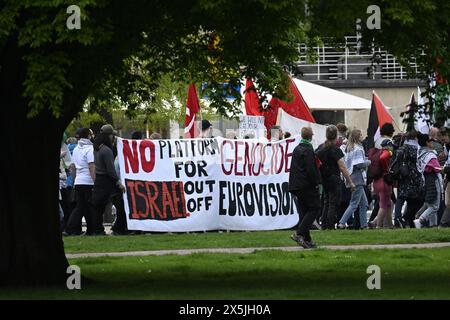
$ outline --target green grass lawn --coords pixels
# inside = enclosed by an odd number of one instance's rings
[[[269,231],[267,232],[241,232],[219,233],[215,232],[182,234],[155,234],[135,236],[70,237],[64,238],[66,253],[109,252],[140,251],[147,250],[174,249],[205,248],[277,247],[282,246],[297,246],[289,237],[293,231]],[[312,236],[314,241],[319,245],[378,244],[392,244],[444,242],[450,242],[450,229],[408,229],[400,230],[395,230],[337,231],[315,231]]]
[[[58,289],[0,289],[0,299],[28,298],[51,299],[190,299],[450,299],[450,249],[433,249],[334,251],[320,249],[315,251],[293,252],[265,251],[248,254],[196,254],[188,256],[164,256],[74,259],[69,262],[79,266],[83,275],[96,281],[90,284],[82,284],[82,291],[73,291]],[[368,290],[366,286],[368,276],[366,272],[368,265],[378,265],[381,269],[381,290]]]

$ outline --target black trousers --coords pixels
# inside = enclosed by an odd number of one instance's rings
[[[65,231],[70,234],[82,234],[82,218],[84,217],[86,221],[87,227],[87,234],[93,234],[95,227],[95,211],[91,201],[92,195],[93,185],[76,185],[74,188],[76,205],[69,218],[66,226]]]
[[[421,199],[411,198],[406,198],[406,200],[405,200],[407,204],[406,210],[402,218],[406,221],[410,228],[415,228],[414,222],[416,213],[418,212],[423,205],[425,200]]]
[[[300,209],[301,215],[301,220],[298,225],[297,234],[303,236],[306,241],[311,241],[310,230],[313,223],[319,214],[320,212],[320,195],[319,190],[298,190],[298,191],[291,192],[297,197]]]
[[[95,210],[95,221],[94,234],[103,234],[105,230],[103,224],[103,215],[105,211],[106,207],[111,200],[112,196],[117,193],[117,188],[113,179],[108,176],[104,175],[96,175],[96,177],[92,194],[92,202],[94,206]]]
[[[334,229],[337,221],[337,214],[340,207],[341,197],[341,191],[340,176],[332,176],[324,181],[323,188],[324,186],[324,199],[323,204],[324,206],[322,216],[322,229]]]
[[[113,195],[111,199],[113,205],[115,206],[116,210],[116,219],[112,227],[112,231],[119,233],[125,233],[128,231],[127,226],[126,215],[124,205],[123,196],[119,189],[118,192]]]

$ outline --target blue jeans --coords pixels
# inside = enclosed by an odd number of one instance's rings
[[[368,203],[364,188],[364,186],[357,186],[355,191],[352,193],[349,205],[342,217],[339,223],[344,225],[353,214],[359,206],[360,228],[367,228],[367,217]]]

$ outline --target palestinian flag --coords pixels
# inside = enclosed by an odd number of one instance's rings
[[[386,107],[376,93],[373,90],[373,96],[371,109],[369,118],[369,122],[367,131],[368,143],[368,149],[373,148],[376,140],[380,137],[380,130],[383,125],[387,123],[393,123],[393,120]]]

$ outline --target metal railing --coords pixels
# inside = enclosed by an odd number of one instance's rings
[[[300,46],[300,57],[298,65],[299,71],[303,73],[305,80],[348,80],[361,79],[384,80],[401,80],[410,79],[408,72],[396,59],[393,55],[382,49],[373,47],[368,51],[362,51],[361,46],[357,36],[349,36],[345,38],[345,44],[337,48],[327,45],[311,48],[317,53],[317,59],[315,63],[311,64],[307,62],[307,49],[306,45]],[[409,63],[410,68],[414,74],[418,75],[418,67],[415,58],[412,58]],[[377,63],[372,63],[373,56],[377,57]]]

